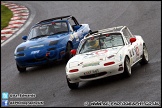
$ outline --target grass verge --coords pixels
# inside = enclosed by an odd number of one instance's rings
[[[9,22],[11,19],[13,15],[12,11],[9,9],[7,9],[9,8],[3,5],[1,5],[1,30],[6,27],[8,26]]]

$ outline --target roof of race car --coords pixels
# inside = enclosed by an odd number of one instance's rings
[[[62,20],[66,18],[66,20],[70,19],[71,17],[76,23],[76,24],[80,25],[79,24],[75,18],[74,16],[70,15],[66,16],[57,17],[49,19],[43,20],[35,24],[36,25],[41,24],[46,22],[50,22],[56,20]]]
[[[92,36],[97,36],[109,33],[117,33],[121,32],[125,27],[126,29],[126,26],[117,26],[119,27],[115,27],[104,29],[99,30],[91,32],[86,36],[83,38],[85,39]]]

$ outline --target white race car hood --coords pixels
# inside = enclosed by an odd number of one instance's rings
[[[75,56],[70,59],[68,63],[71,63],[68,65],[72,65],[70,67],[73,65],[80,64],[89,64],[90,62],[93,63],[91,62],[95,63],[99,63],[97,62],[104,60],[108,57],[114,55],[119,52],[120,48],[121,50],[123,46],[119,46],[119,47],[110,48],[99,50],[94,51],[82,54],[75,55]]]

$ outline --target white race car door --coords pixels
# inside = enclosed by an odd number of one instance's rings
[[[141,55],[142,55],[143,51],[142,46],[142,42],[141,44],[138,38],[136,38],[136,41],[131,44],[134,46],[134,50],[136,57],[135,61],[138,61],[139,60]]]
[[[136,37],[136,40],[135,38],[131,33],[128,28],[124,28],[126,29],[123,29],[123,34],[125,38],[127,41],[126,43],[128,44],[128,50],[130,54],[130,62],[132,66],[136,61],[140,59],[140,53],[138,52],[142,49],[139,49],[139,45],[140,45],[139,41]],[[130,42],[131,40],[132,42],[133,43]]]
[[[136,40],[136,41],[131,44],[131,48],[132,58],[132,62],[134,63],[138,61],[139,60],[142,53],[141,50],[142,52],[142,46],[139,40],[138,39],[137,37]]]
[[[136,61],[136,57],[135,46],[133,42],[131,45],[131,42],[128,46],[128,50],[130,54],[130,63],[131,65],[135,63]]]

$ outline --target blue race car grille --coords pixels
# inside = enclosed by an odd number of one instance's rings
[[[52,57],[46,57],[46,56],[34,58],[32,59],[26,60],[27,63],[34,63],[43,61],[48,60],[46,61],[51,61],[57,58],[56,57],[54,54]]]
[[[31,63],[38,62],[46,60],[46,58],[41,58],[43,59],[40,58],[38,59],[34,59],[26,60],[27,63]]]

